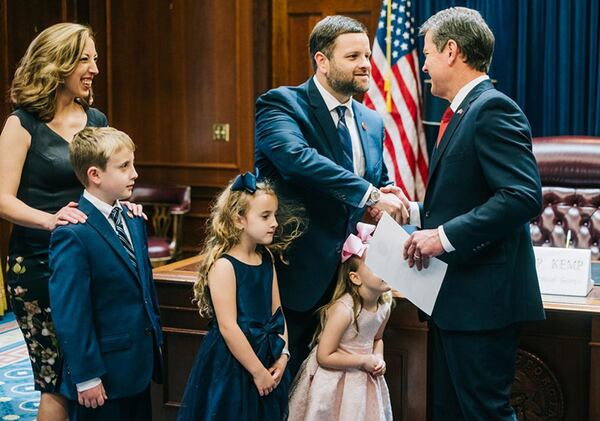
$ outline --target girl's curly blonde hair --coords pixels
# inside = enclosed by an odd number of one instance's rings
[[[56,99],[58,88],[75,69],[80,59],[88,39],[93,39],[92,29],[83,25],[72,23],[58,23],[44,30],[31,42],[16,71],[9,91],[10,101],[14,108],[20,108],[37,116],[40,120],[47,122],[52,120],[56,111]],[[92,103],[92,90],[87,98],[79,98],[78,101],[85,107]]]
[[[276,196],[273,186],[269,181],[261,180],[256,183],[256,192],[252,194],[245,191],[231,191],[232,181],[218,197],[211,210],[211,215],[207,223],[207,230],[204,245],[200,254],[201,260],[198,277],[194,285],[194,300],[198,306],[200,315],[210,317],[213,312],[208,285],[208,274],[217,260],[225,254],[240,241],[242,230],[235,226],[238,216],[244,216],[248,210],[251,198],[258,194],[268,194]],[[305,226],[305,221],[302,215],[303,211],[300,207],[291,205],[282,205],[280,202],[277,219],[278,223],[273,242],[264,246],[272,255],[276,255],[285,263],[284,253],[294,240],[303,233]]]

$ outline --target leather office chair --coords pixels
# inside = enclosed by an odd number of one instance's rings
[[[182,231],[183,214],[189,212],[191,205],[191,186],[179,186],[140,184],[135,186],[130,201],[144,205],[144,212],[148,215],[151,228],[148,239],[148,252],[153,267],[157,267],[177,258],[180,253],[180,246]]]
[[[600,138],[594,137],[556,136],[556,137],[533,138],[533,151],[537,161],[542,183],[543,209],[539,217],[533,220],[531,224],[532,243],[537,246],[550,246],[565,247],[568,232],[571,231],[571,246],[578,248],[590,248],[594,263],[600,260]]]

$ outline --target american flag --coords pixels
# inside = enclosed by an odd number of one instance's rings
[[[384,0],[378,24],[377,32],[372,51],[372,82],[369,90],[365,96],[364,103],[382,116],[385,126],[384,159],[390,178],[403,189],[408,198],[412,200],[423,200],[428,174],[428,161],[425,136],[421,118],[421,100],[415,25],[411,0]]]

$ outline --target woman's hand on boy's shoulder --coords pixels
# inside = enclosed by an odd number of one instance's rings
[[[85,223],[87,219],[87,215],[85,215],[82,211],[78,209],[78,203],[74,202],[71,202],[65,206],[58,211],[54,214],[50,214],[48,219],[47,228],[50,232],[59,226],[70,224]]]
[[[136,204],[128,201],[121,201],[120,203],[126,206],[129,211],[136,217],[143,217],[147,222],[148,218],[147,216],[143,211],[143,205],[140,204]]]

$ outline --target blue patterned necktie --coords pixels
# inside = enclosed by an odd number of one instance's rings
[[[137,264],[133,247],[130,241],[127,237],[123,224],[123,219],[121,213],[122,209],[118,207],[114,207],[109,216],[111,220],[115,223],[115,227],[117,235],[120,241],[128,255],[135,269],[137,269]]]
[[[346,123],[345,116],[346,106],[341,105],[335,108],[335,109],[338,114],[339,118],[337,129],[338,136],[340,140],[343,149],[344,155],[344,161],[340,164],[350,172],[354,172],[353,155],[352,146],[352,142],[349,130]]]

